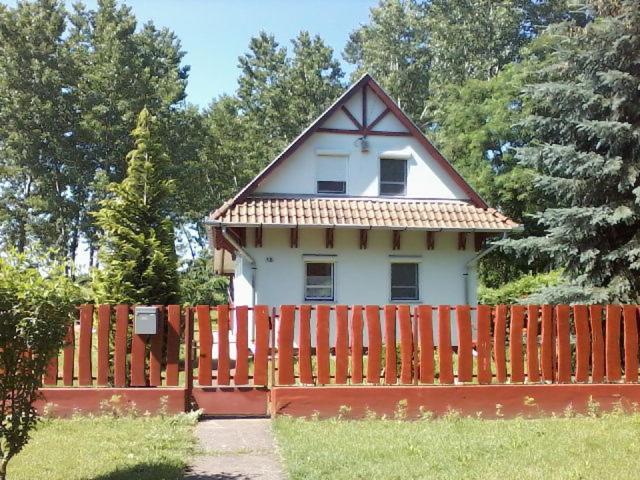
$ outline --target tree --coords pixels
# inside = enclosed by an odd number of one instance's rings
[[[13,252],[6,252],[0,258],[0,372],[0,403],[0,480],[5,480],[9,461],[28,443],[30,432],[37,422],[36,412],[33,405],[38,398],[38,390],[50,359],[58,353],[72,318],[80,293],[65,275],[65,266]]]
[[[213,261],[212,257],[204,250],[201,255],[184,263],[184,267],[180,272],[180,288],[183,293],[182,302],[191,305],[217,305],[227,303],[228,299],[227,293],[229,286],[229,279],[224,276],[217,276],[213,275],[211,266]]]
[[[541,68],[538,77],[527,87],[525,100],[531,107],[531,113],[522,124],[534,133],[536,141],[518,150],[518,157],[523,166],[536,169],[535,185],[540,195],[551,205],[537,214],[536,218],[545,231],[544,236],[530,236],[519,241],[506,242],[506,246],[537,258],[548,258],[563,269],[567,284],[542,291],[538,300],[553,302],[637,302],[640,296],[640,178],[638,166],[640,161],[640,72],[636,55],[640,48],[640,10],[634,0],[622,0],[618,2],[586,2],[584,6],[596,19],[583,27],[571,21],[555,26],[545,35],[552,50],[552,63]]]
[[[127,175],[121,183],[114,183],[109,187],[110,196],[101,202],[101,208],[96,214],[97,222],[103,233],[100,239],[100,249],[101,269],[96,272],[95,288],[98,301],[108,303],[170,304],[177,303],[179,290],[173,227],[170,217],[170,204],[173,182],[166,179],[165,169],[169,159],[154,135],[154,120],[146,108],[139,113],[137,125],[132,134],[135,141],[135,148],[127,156]]]
[[[343,55],[348,62],[357,66],[352,76],[352,81],[368,72],[381,84],[415,122],[420,123],[424,117],[426,104],[429,94],[431,56],[428,44],[429,32],[426,23],[429,2],[418,0],[381,0],[378,6],[371,9],[369,24],[362,26],[351,33]]]

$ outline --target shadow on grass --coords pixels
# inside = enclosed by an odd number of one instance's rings
[[[220,472],[215,474],[199,474],[191,473],[169,463],[145,463],[118,470],[92,478],[92,480],[192,480],[251,480],[252,477],[242,474]]]

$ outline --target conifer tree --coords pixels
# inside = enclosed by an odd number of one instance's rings
[[[590,1],[584,5],[594,20],[583,27],[568,22],[554,27],[547,33],[554,61],[542,69],[534,84],[529,85],[525,99],[533,109],[523,125],[534,133],[536,141],[518,152],[521,163],[537,170],[536,186],[541,198],[553,206],[538,213],[537,219],[546,232],[544,236],[530,237],[506,244],[537,257],[547,256],[564,269],[567,285],[544,290],[536,301],[557,302],[637,302],[640,297],[640,64],[637,59],[640,48],[640,11],[636,0]]]
[[[177,256],[175,252],[173,225],[170,218],[170,200],[173,183],[164,176],[168,160],[152,130],[154,121],[146,107],[141,112],[132,135],[135,141],[135,148],[127,156],[127,175],[121,183],[110,184],[110,196],[101,202],[101,208],[96,215],[98,224],[103,233],[100,240],[100,270],[96,272],[96,296],[98,301],[114,303],[165,304],[178,302]]]

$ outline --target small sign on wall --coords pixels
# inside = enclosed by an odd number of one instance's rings
[[[136,306],[134,312],[134,333],[138,335],[153,335],[157,333],[158,317],[158,311],[157,307],[149,306]]]

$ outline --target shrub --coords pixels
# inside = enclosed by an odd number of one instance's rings
[[[525,275],[498,288],[490,288],[481,286],[478,290],[478,299],[479,303],[493,305],[519,303],[526,300],[527,297],[546,287],[554,286],[560,283],[562,279],[560,271],[553,271],[549,273],[535,274]]]
[[[8,461],[24,447],[37,420],[33,404],[37,397],[42,377],[51,358],[56,355],[62,343],[80,294],[76,286],[66,277],[63,265],[53,264],[40,258],[36,259],[21,255],[10,253],[0,257],[0,400],[2,404],[0,410],[0,479],[5,479]]]

